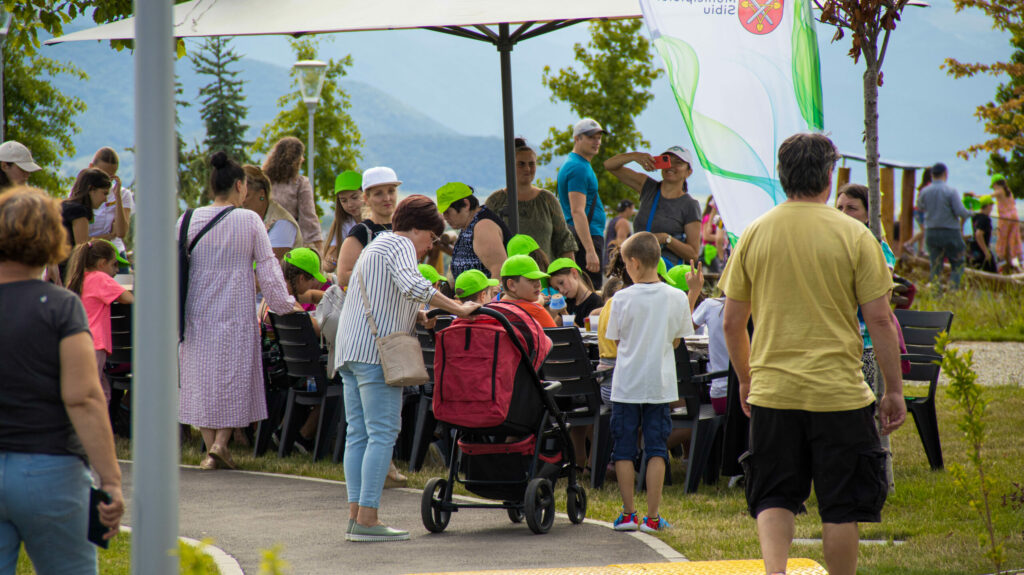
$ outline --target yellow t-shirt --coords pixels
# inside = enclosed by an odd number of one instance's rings
[[[600,312],[597,330],[599,357],[605,359],[615,359],[617,356],[617,341],[606,338],[607,325],[609,320],[613,299],[608,299]]]
[[[861,370],[862,341],[856,314],[858,305],[883,297],[892,287],[892,280],[879,243],[864,225],[825,204],[786,201],[747,226],[718,283],[729,299],[751,302],[754,330],[751,348],[751,389],[748,401],[753,405],[776,409],[792,409],[819,412],[855,410],[873,403],[875,395],[864,381]]]

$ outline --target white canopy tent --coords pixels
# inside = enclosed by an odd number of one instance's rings
[[[135,0],[136,17],[50,39],[47,44],[92,40],[136,39],[135,62],[137,188],[142,194],[137,210],[135,340],[133,415],[132,572],[156,575],[177,575],[177,557],[167,552],[178,547],[178,465],[177,265],[175,259],[174,224],[177,211],[175,172],[174,75],[172,37],[301,34],[375,30],[422,28],[494,44],[500,52],[507,188],[510,194],[510,206],[516,206],[510,53],[517,42],[587,20],[641,17],[638,0],[360,0],[196,0],[171,7],[171,0]],[[518,212],[513,208],[507,213],[514,230],[518,229]]]

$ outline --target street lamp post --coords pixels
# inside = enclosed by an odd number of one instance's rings
[[[13,17],[0,7],[0,142],[5,141],[5,112],[3,94],[3,51],[12,18]]]
[[[314,138],[314,122],[315,112],[318,105],[327,69],[327,63],[316,60],[303,60],[295,63],[293,67],[298,72],[301,96],[307,108],[308,114],[308,138],[307,153],[308,178],[315,193],[314,164],[315,157]]]

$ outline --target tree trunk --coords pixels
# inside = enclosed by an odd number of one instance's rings
[[[863,76],[864,90],[864,114],[866,165],[869,194],[869,225],[872,232],[877,238],[881,238],[881,225],[880,212],[881,208],[878,141],[878,77],[877,60],[874,46],[865,46],[864,50],[865,62],[865,71]]]

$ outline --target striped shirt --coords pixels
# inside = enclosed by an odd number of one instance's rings
[[[375,340],[365,313],[364,301],[360,293],[360,282],[364,280],[373,318],[378,328],[377,337],[384,337],[392,333],[401,332],[412,334],[419,310],[438,292],[419,272],[414,244],[409,239],[390,232],[380,232],[361,253],[355,265],[340,318],[335,347],[337,351],[336,363],[339,368],[347,361],[377,364],[381,363]]]

